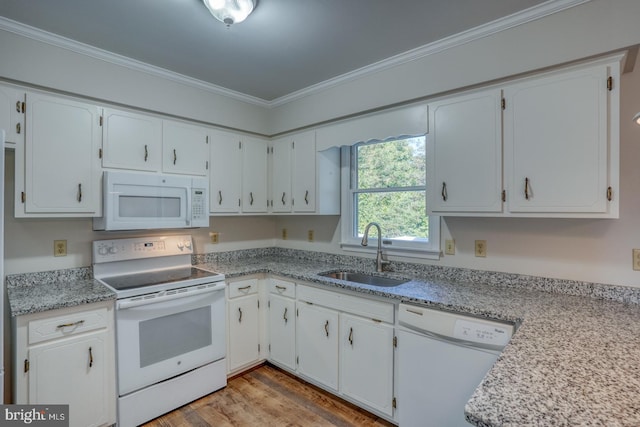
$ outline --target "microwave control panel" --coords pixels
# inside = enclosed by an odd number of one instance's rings
[[[191,205],[192,213],[191,215],[194,222],[193,226],[197,226],[200,221],[206,220],[206,225],[208,225],[208,205],[206,195],[206,189],[198,188],[193,188],[192,190]]]

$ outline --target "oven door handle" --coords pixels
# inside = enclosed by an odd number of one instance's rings
[[[148,305],[165,302],[177,299],[198,295],[220,291],[226,288],[225,282],[221,282],[213,286],[209,286],[201,289],[197,289],[186,292],[181,292],[163,291],[158,293],[153,297],[148,296],[133,297],[117,301],[117,309],[122,310],[145,305]],[[171,292],[170,295],[166,293]]]

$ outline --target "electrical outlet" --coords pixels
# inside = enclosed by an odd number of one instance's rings
[[[455,240],[451,239],[445,241],[445,254],[448,255],[455,255]]]
[[[67,240],[54,240],[54,255],[55,257],[59,257],[66,256],[67,254]]]
[[[219,233],[215,232],[211,232],[209,233],[210,237],[210,240],[212,244],[216,244],[219,243]]]
[[[313,242],[314,240],[314,230],[308,230],[308,240],[309,242]]]
[[[486,240],[475,240],[475,256],[478,257],[486,257],[487,253],[487,245]]]
[[[632,264],[633,270],[640,271],[640,249],[633,249],[632,252]]]
[[[287,240],[288,236],[288,233],[286,228],[283,228],[282,231],[282,240]]]

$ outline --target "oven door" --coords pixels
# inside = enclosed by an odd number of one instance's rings
[[[119,395],[124,395],[223,358],[226,356],[224,282],[218,285],[191,293],[179,290],[171,295],[166,295],[146,301],[139,297],[118,300],[116,313]]]

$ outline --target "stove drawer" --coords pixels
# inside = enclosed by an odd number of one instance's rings
[[[229,299],[258,293],[258,279],[248,279],[246,280],[242,280],[231,282],[229,283],[228,294]]]
[[[109,323],[108,318],[109,314],[107,308],[102,307],[97,309],[89,310],[75,310],[70,312],[65,308],[66,313],[58,316],[44,318],[30,321],[28,324],[28,343],[33,344],[53,339],[61,338],[99,329],[107,327]]]

